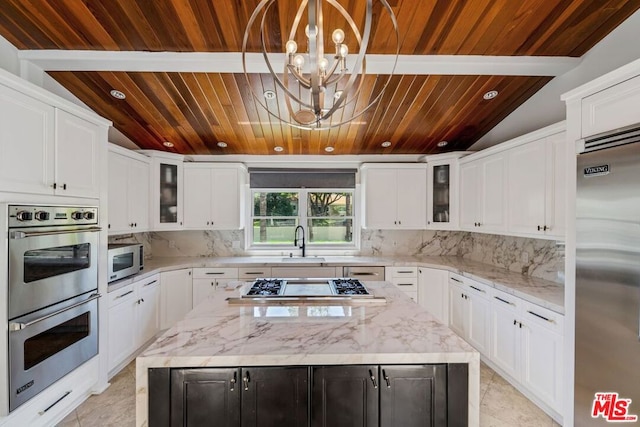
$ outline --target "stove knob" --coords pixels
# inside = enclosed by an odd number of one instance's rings
[[[27,211],[20,211],[16,213],[16,217],[18,221],[29,221],[33,219],[33,216],[31,212]]]
[[[39,211],[35,213],[35,219],[39,221],[45,221],[49,220],[50,216],[49,212],[43,211]]]
[[[96,217],[95,216],[94,212],[88,211],[86,212],[84,212],[83,217],[85,220],[92,220]]]
[[[75,220],[81,220],[83,217],[83,213],[79,211],[76,211],[71,213],[71,218]]]

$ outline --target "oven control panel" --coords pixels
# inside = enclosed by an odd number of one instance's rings
[[[94,225],[98,223],[98,207],[62,206],[47,206],[25,205],[9,205],[9,228],[18,228],[46,226]]]

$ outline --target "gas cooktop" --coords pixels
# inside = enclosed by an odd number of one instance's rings
[[[374,297],[359,280],[351,278],[316,278],[294,279],[260,278],[255,281],[247,292],[240,297],[247,298],[296,297],[346,297],[369,298]]]

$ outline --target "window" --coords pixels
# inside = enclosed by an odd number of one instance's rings
[[[317,189],[313,190],[303,189],[293,191],[289,189],[279,190],[275,189],[267,190],[261,189],[252,191],[253,208],[251,222],[251,242],[254,247],[275,247],[292,246],[296,227],[301,224],[305,229],[306,243],[308,247],[354,247],[353,233],[354,227],[354,191],[350,189],[346,190]]]

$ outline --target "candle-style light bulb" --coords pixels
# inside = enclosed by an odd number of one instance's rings
[[[346,44],[344,44],[340,46],[340,52],[339,50],[340,55],[342,58],[346,58],[348,54],[348,48]]]
[[[332,35],[332,39],[335,44],[340,44],[344,41],[345,35],[344,31],[340,29],[337,29],[333,31]]]
[[[303,55],[298,54],[298,55],[295,56],[293,60],[295,66],[300,69],[301,68],[303,67],[305,61]]]
[[[297,49],[297,43],[293,40],[288,40],[285,46],[286,47],[286,51],[288,54],[292,54],[296,53]]]
[[[329,63],[329,61],[324,57],[322,58],[321,58],[319,62],[319,66],[320,70],[325,71],[327,70]]]

